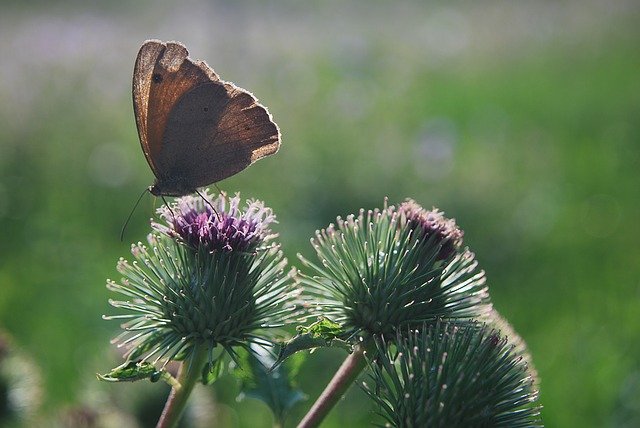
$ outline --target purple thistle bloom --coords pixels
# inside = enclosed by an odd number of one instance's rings
[[[419,233],[419,238],[424,242],[433,239],[442,246],[437,258],[441,260],[447,259],[456,253],[458,249],[462,246],[464,232],[458,228],[454,219],[447,219],[439,209],[426,210],[412,199],[408,199],[398,207],[399,213],[403,214],[407,220],[408,226]]]
[[[259,245],[276,236],[270,233],[269,225],[275,222],[275,217],[270,209],[265,207],[261,201],[249,201],[245,210],[239,210],[240,199],[238,195],[229,199],[223,194],[214,199],[205,192],[203,195],[206,200],[199,196],[186,196],[180,199],[171,209],[165,206],[159,207],[158,212],[167,225],[152,223],[154,229],[173,238],[178,238],[188,246],[196,250],[202,248],[211,253],[218,252],[253,252]]]

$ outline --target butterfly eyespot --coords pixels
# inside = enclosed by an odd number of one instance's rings
[[[153,74],[152,78],[154,83],[161,83],[163,79],[162,75],[161,75],[157,73],[155,74]]]

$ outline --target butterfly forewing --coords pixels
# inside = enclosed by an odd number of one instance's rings
[[[133,78],[133,99],[134,111],[139,137],[144,154],[153,172],[157,177],[157,168],[155,167],[149,147],[148,134],[148,124],[147,120],[149,99],[153,72],[156,62],[165,49],[165,45],[156,41],[146,41],[141,48],[138,54],[135,64]]]

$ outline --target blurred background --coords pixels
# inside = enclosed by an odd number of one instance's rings
[[[487,275],[494,305],[526,340],[541,378],[543,417],[549,427],[640,427],[640,54],[640,2],[631,0],[585,1],[384,2],[327,0],[320,2],[273,1],[187,2],[1,2],[0,29],[0,320],[5,346],[24,356],[14,380],[29,412],[51,425],[86,426],[104,416],[135,427],[131,414],[147,415],[146,427],[154,425],[167,392],[160,384],[130,385],[99,383],[94,376],[118,364],[118,355],[108,342],[118,331],[117,322],[101,320],[101,314],[112,313],[104,280],[117,279],[116,260],[129,255],[130,242],[144,240],[156,201],[147,195],[134,214],[122,243],[119,232],[139,193],[154,180],[139,147],[131,100],[131,78],[136,53],[145,38],[183,41],[194,58],[205,59],[220,76],[252,91],[270,110],[284,135],[281,152],[220,183],[221,189],[264,200],[277,212],[283,247],[294,266],[297,253],[312,255],[308,241],[314,232],[340,216],[412,197],[426,207],[435,206],[455,217]],[[222,427],[268,427],[272,423],[266,406],[252,399],[237,402],[234,382],[226,377],[197,398]],[[315,399],[345,355],[341,351],[320,350],[304,364],[299,386]],[[375,409],[356,386],[322,426],[370,426]],[[298,404],[288,422],[293,426],[312,403]],[[141,399],[154,394],[159,397],[155,409]],[[16,418],[0,424],[21,426]]]

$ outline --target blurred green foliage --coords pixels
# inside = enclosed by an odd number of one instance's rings
[[[541,378],[543,416],[547,426],[634,426],[632,384],[640,371],[640,146],[640,8],[633,2],[566,2],[458,4],[407,2],[399,6],[360,2],[348,7],[337,1],[308,6],[286,2],[271,6],[248,1],[233,4],[189,2],[183,7],[152,3],[101,10],[88,5],[42,4],[5,6],[0,21],[0,124],[0,324],[40,366],[45,378],[45,415],[88,400],[87,389],[114,397],[127,386],[97,384],[94,374],[113,366],[118,354],[107,343],[118,327],[101,319],[102,314],[111,313],[104,279],[114,277],[117,258],[128,254],[129,241],[144,240],[155,202],[148,197],[135,214],[122,243],[119,231],[139,192],[153,181],[139,147],[129,92],[134,57],[144,38],[180,39],[190,48],[193,57],[206,59],[223,77],[251,90],[268,106],[283,133],[282,151],[219,185],[222,189],[265,200],[276,211],[285,252],[296,266],[296,253],[311,254],[308,238],[338,216],[382,205],[385,195],[393,204],[410,196],[426,207],[434,205],[455,217],[487,275],[494,304],[528,343]],[[242,427],[271,426],[268,410],[258,401],[235,402],[236,388],[228,377],[213,387],[222,423]],[[341,350],[320,350],[303,364],[299,386],[315,399],[345,355]],[[370,401],[354,387],[322,426],[368,426],[374,418]],[[310,401],[295,408],[289,422],[299,421]]]

